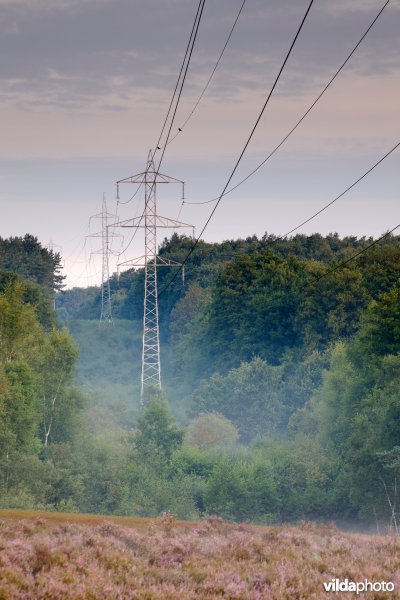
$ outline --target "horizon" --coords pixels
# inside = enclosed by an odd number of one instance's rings
[[[46,245],[53,242],[65,258],[68,286],[101,283],[101,265],[92,253],[100,249],[93,239],[84,237],[98,230],[87,226],[91,216],[99,213],[104,192],[111,212],[116,212],[115,181],[143,170],[148,150],[155,145],[173,90],[196,7],[181,0],[147,2],[64,0],[56,5],[37,0],[0,0],[3,17],[2,55],[8,59],[0,64],[0,80],[3,104],[3,144],[0,154],[1,197],[4,215],[2,237],[21,236],[28,231]],[[322,99],[274,157],[238,189],[223,198],[204,236],[207,241],[214,242],[272,231],[281,236],[342,192],[387,152],[398,141],[400,74],[400,2],[391,1]],[[243,2],[226,0],[205,8],[169,145],[161,171],[186,181],[187,202],[203,202],[219,196],[262,106],[304,12],[304,6],[292,0],[283,5],[275,0],[267,7],[259,0],[245,2],[222,59],[201,101],[196,105]],[[352,50],[385,3],[375,0],[347,3],[342,0],[322,0],[312,8],[256,132],[231,183],[235,185],[263,161],[302,116]],[[300,230],[304,233],[337,231],[340,235],[377,236],[394,226],[398,220],[397,151],[331,209]],[[182,205],[177,191],[162,192],[159,196],[160,213],[192,223],[200,232],[214,204]],[[140,209],[135,200],[125,205],[136,188],[127,185],[121,192],[120,219],[132,218]],[[143,254],[141,236],[137,236],[125,259]],[[176,130],[188,120],[181,133]]]

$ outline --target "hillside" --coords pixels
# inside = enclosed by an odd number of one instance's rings
[[[321,526],[305,523],[295,526],[253,527],[249,525],[232,525],[215,518],[196,523],[180,524],[168,515],[154,521],[140,522],[136,526],[129,522],[102,521],[88,525],[79,524],[79,518],[65,516],[57,521],[47,520],[44,514],[19,521],[7,520],[0,514],[0,544],[2,548],[0,563],[0,598],[62,598],[74,600],[131,599],[171,600],[205,598],[214,599],[223,597],[233,600],[275,600],[325,597],[324,581],[328,585],[332,580],[347,581],[365,585],[366,580],[377,585],[393,584],[395,592],[359,594],[359,598],[398,598],[400,581],[400,542],[399,538],[344,533],[332,526]],[[349,593],[335,593],[335,598],[349,598]]]
[[[143,289],[143,270],[128,271],[111,281],[114,316],[113,324],[99,324],[99,289],[77,289],[57,294],[58,322],[51,305],[59,262],[29,237],[4,242],[3,264],[17,270],[0,273],[0,507],[148,517],[156,517],[167,511],[181,519],[196,520],[216,515],[229,521],[274,524],[312,520],[356,523],[362,527],[398,530],[400,459],[400,237],[389,235],[378,241],[315,235],[281,240],[273,236],[211,244],[200,242],[188,265],[185,282],[160,269],[160,313],[162,390],[147,388],[143,406],[139,400],[139,390]],[[164,241],[159,252],[174,260],[183,260],[192,240],[176,236]],[[46,278],[41,281],[30,250],[45,258]]]

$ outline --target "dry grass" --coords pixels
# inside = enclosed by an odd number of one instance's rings
[[[12,521],[44,519],[46,523],[46,527],[50,528],[58,524],[67,523],[73,523],[87,525],[97,525],[102,523],[106,520],[120,525],[123,527],[135,528],[139,531],[147,531],[151,521],[147,518],[135,517],[106,516],[90,514],[55,512],[45,512],[28,510],[0,509],[0,521]],[[195,526],[196,522],[181,521],[175,520],[174,523],[179,527]]]
[[[327,597],[350,598],[352,594],[326,594],[322,583],[333,578],[361,581],[394,581],[397,590],[400,584],[400,542],[398,538],[343,533],[332,526],[319,526],[307,523],[294,526],[253,527],[246,525],[229,525],[216,518],[199,523],[178,523],[168,515],[155,521],[132,518],[102,518],[97,516],[48,513],[39,515],[28,511],[0,511],[0,599],[94,599],[188,600],[196,598],[225,598],[233,600],[290,600]],[[396,591],[390,594],[359,594],[358,598],[400,598]]]

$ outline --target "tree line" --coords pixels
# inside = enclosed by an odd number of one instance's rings
[[[111,279],[115,323],[132,323],[132,337],[110,327],[105,331],[98,328],[99,289],[71,289],[58,294],[59,321],[49,319],[50,307],[43,309],[45,295],[37,291],[43,283],[19,270],[3,272],[0,298],[1,406],[2,505],[39,506],[59,510],[148,515],[169,511],[184,519],[216,514],[228,519],[264,522],[304,519],[354,520],[397,527],[400,456],[399,422],[400,316],[400,237],[389,236],[342,268],[333,269],[371,243],[370,239],[331,235],[295,236],[284,241],[270,235],[212,244],[201,242],[188,263],[185,286],[178,277],[166,290],[160,306],[164,392],[150,391],[144,409],[139,409],[137,387],[130,388],[129,397],[110,388],[105,398],[94,387],[106,365],[108,378],[122,385],[134,356],[133,370],[140,371],[139,335],[143,295],[143,271],[128,271]],[[175,235],[161,245],[160,252],[172,260],[181,261],[190,246],[191,239]],[[81,349],[76,383],[86,386],[85,394],[74,385],[73,373],[78,354],[69,333],[60,324],[68,326]],[[160,270],[159,289],[168,287],[172,275]],[[45,286],[54,289],[54,279],[48,277]],[[101,356],[101,338],[109,350]]]

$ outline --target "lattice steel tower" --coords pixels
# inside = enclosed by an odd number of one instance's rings
[[[156,192],[158,184],[176,183],[182,185],[182,195],[184,199],[184,182],[169,176],[156,172],[154,165],[154,153],[150,150],[148,156],[146,171],[118,181],[117,190],[120,183],[131,183],[144,185],[145,195],[145,207],[142,216],[124,221],[120,221],[118,225],[122,227],[144,228],[144,237],[145,255],[119,264],[119,266],[145,267],[144,303],[142,347],[141,397],[142,404],[146,386],[155,386],[161,389],[160,342],[159,337],[158,309],[157,272],[159,267],[180,266],[180,263],[161,257],[157,255],[157,228],[173,228],[188,227],[194,229],[192,225],[157,215],[157,199]]]
[[[102,249],[92,253],[95,254],[102,254],[102,271],[101,294],[101,305],[100,322],[112,322],[111,292],[110,287],[109,260],[109,254],[118,254],[112,250],[110,244],[110,238],[122,237],[115,233],[109,234],[109,227],[108,223],[110,219],[115,220],[116,215],[107,212],[107,208],[105,195],[103,193],[102,212],[96,215],[91,216],[90,219],[101,218],[102,228],[101,232],[87,236],[90,237],[102,237]]]

